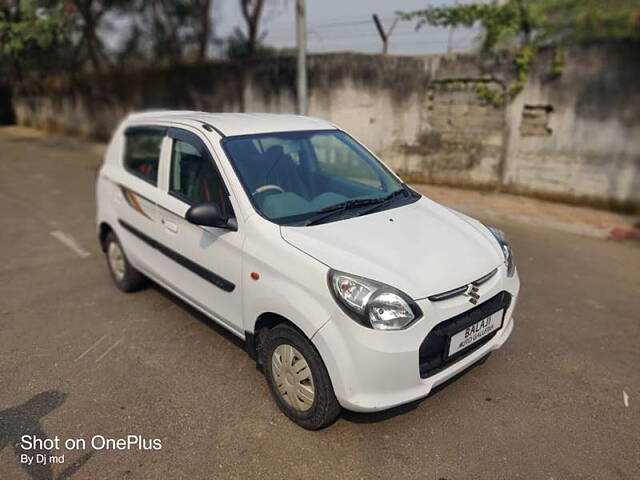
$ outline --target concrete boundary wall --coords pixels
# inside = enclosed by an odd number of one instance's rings
[[[610,44],[573,47],[564,52],[564,71],[560,77],[551,75],[552,52],[543,52],[522,93],[505,108],[497,108],[478,98],[477,86],[480,82],[496,90],[504,89],[515,77],[514,64],[508,55],[390,56],[345,53],[312,55],[309,62],[309,114],[330,120],[345,129],[376,152],[408,181],[504,190],[572,202],[585,203],[640,212],[640,88],[636,44]],[[242,63],[224,62],[58,80],[14,89],[13,101],[17,123],[105,139],[123,116],[136,109],[173,108],[213,111],[259,111],[293,113],[295,109],[295,58],[278,57]]]

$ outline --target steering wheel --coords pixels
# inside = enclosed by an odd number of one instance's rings
[[[264,192],[270,190],[278,190],[282,193],[284,193],[284,191],[280,186],[271,184],[267,184],[260,187],[255,190],[252,194],[252,196],[256,195],[256,194]]]

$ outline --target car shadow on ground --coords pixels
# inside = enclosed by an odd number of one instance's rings
[[[175,304],[213,330],[234,344],[238,346],[241,350],[246,351],[244,341],[219,324],[203,313],[181,299],[171,292],[160,285],[150,280],[148,282],[148,288],[152,289],[168,300]]]
[[[366,424],[367,423],[375,423],[384,421],[400,415],[405,414],[415,409],[424,401],[436,395],[450,385],[463,377],[477,367],[485,363],[492,353],[490,352],[479,360],[455,376],[441,384],[433,388],[430,393],[426,397],[386,410],[378,412],[370,412],[366,413],[343,410],[341,418],[349,422]]]

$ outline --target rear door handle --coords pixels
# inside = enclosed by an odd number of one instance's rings
[[[178,225],[168,220],[162,219],[161,222],[169,232],[173,233],[177,233],[178,231]]]

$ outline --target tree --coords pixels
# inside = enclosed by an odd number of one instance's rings
[[[75,37],[74,46],[74,60],[80,69],[89,65],[93,71],[100,72],[106,70],[111,66],[111,59],[107,53],[99,31],[107,14],[115,9],[127,4],[126,0],[67,0],[65,4],[65,12],[74,19],[72,36]]]
[[[258,34],[260,19],[264,4],[264,0],[240,0],[242,14],[246,24],[247,32],[245,37],[246,41],[246,50],[249,57],[253,56],[256,51],[256,45],[259,39]],[[236,33],[236,37],[238,37],[237,32]]]
[[[192,0],[194,18],[198,20],[194,24],[194,34],[197,46],[197,51],[196,60],[202,62],[206,60],[208,47],[212,39],[212,22],[210,13],[211,9],[211,0]]]
[[[132,60],[157,63],[179,63],[189,60],[202,62],[207,59],[208,48],[215,38],[211,13],[213,0],[132,0],[120,9],[120,14],[128,23],[128,32],[117,55],[123,62]]]
[[[517,79],[502,92],[495,92],[484,84],[478,84],[477,89],[478,94],[495,105],[502,105],[516,96],[523,88],[540,46],[556,46],[556,53],[554,57],[553,74],[559,74],[562,70],[562,45],[571,42],[602,40],[617,40],[640,41],[640,0],[494,0],[490,3],[479,2],[442,7],[436,6],[412,12],[397,12],[403,20],[416,21],[416,30],[425,25],[452,27],[480,25],[484,31],[482,46],[483,51],[493,51],[510,46],[515,50],[514,59],[517,69]]]
[[[265,45],[262,40],[266,34],[263,33],[258,37],[251,48],[248,48],[250,44],[245,33],[240,28],[236,27],[231,35],[226,38],[225,57],[232,60],[244,60],[249,58],[269,56],[277,54],[278,52],[275,48]]]
[[[40,76],[50,71],[62,70],[67,64],[68,57],[66,53],[71,41],[68,32],[68,27],[63,6],[60,2],[43,0],[20,1],[16,0],[12,2],[4,2],[0,4],[0,77],[10,82],[18,82],[33,76]]]
[[[575,41],[616,39],[623,40],[640,40],[640,0],[511,0],[495,1],[488,3],[477,2],[443,7],[437,6],[411,12],[398,12],[403,20],[415,20],[417,29],[427,24],[435,26],[470,27],[478,22],[484,29],[483,49],[489,51],[505,46],[505,43],[514,42],[520,46],[548,44]]]

